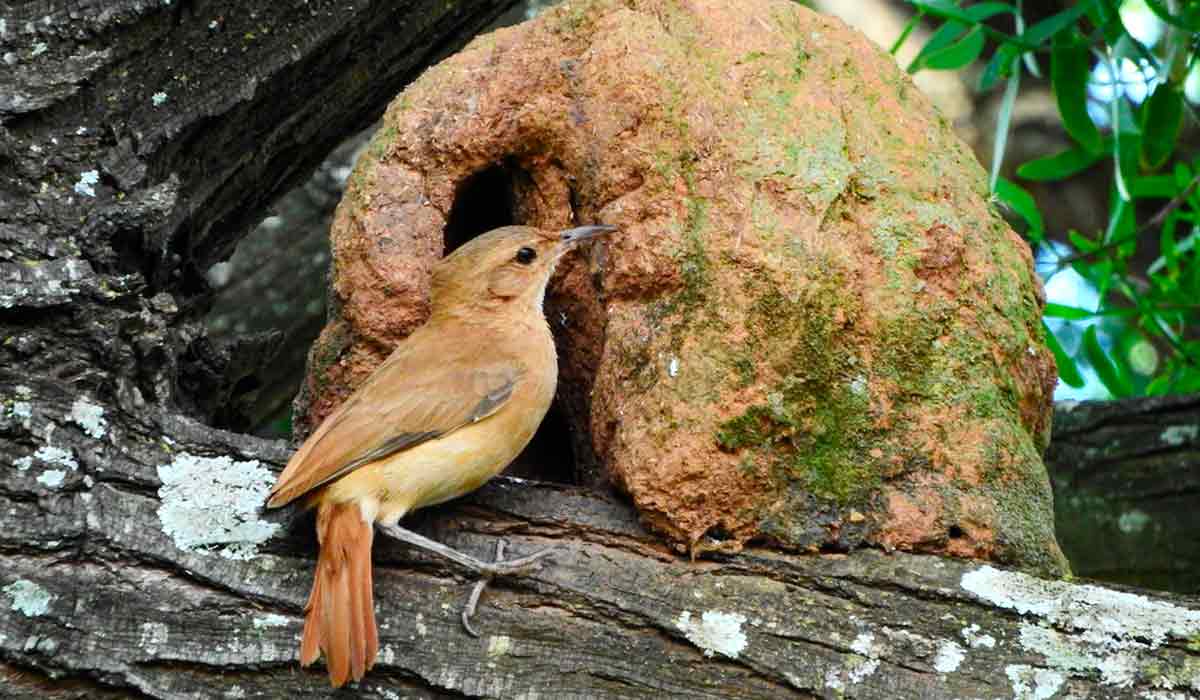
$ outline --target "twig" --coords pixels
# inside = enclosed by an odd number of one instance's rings
[[[1162,224],[1166,217],[1185,202],[1200,185],[1200,173],[1197,173],[1186,187],[1149,220],[1129,234],[1114,239],[1090,251],[1082,251],[1059,259],[1056,263],[1056,271],[1060,270],[1073,263],[1106,252],[1138,238]]]

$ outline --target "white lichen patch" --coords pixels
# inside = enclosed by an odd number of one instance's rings
[[[290,620],[287,616],[273,613],[269,613],[264,615],[256,616],[252,622],[253,627],[260,630],[266,628],[284,627],[288,625]]]
[[[1025,574],[1001,571],[987,565],[963,575],[961,584],[964,589],[996,605],[1043,618],[1048,622],[1070,629],[1082,631],[1081,637],[1085,641],[1113,649],[1141,647],[1157,648],[1168,638],[1189,639],[1200,634],[1200,611],[1180,607],[1169,603],[1153,601],[1143,596],[1093,586],[1038,579]]]
[[[1179,425],[1175,426],[1170,426],[1164,429],[1161,435],[1162,442],[1170,446],[1179,446],[1185,443],[1196,440],[1200,433],[1200,426],[1196,425]]]
[[[78,464],[73,454],[69,449],[65,449],[50,445],[42,445],[32,456],[36,459],[41,461],[47,464],[65,467],[73,471],[78,469]]]
[[[977,623],[961,629],[960,634],[969,647],[974,648],[995,648],[996,644],[995,638],[991,635],[981,633],[981,628]]]
[[[876,658],[869,658],[852,664],[847,676],[850,684],[857,684],[877,671],[881,662]]]
[[[19,579],[1,589],[12,598],[10,609],[21,613],[27,617],[37,617],[45,614],[48,610],[54,596],[35,582],[23,579]]]
[[[61,470],[47,470],[37,477],[38,482],[49,488],[55,489],[62,485],[67,473]]]
[[[1065,680],[1063,674],[1047,669],[1036,669],[1027,665],[1008,665],[1005,670],[1012,686],[1014,700],[1048,700],[1060,689]]]
[[[834,668],[826,672],[824,679],[825,686],[836,691],[840,694],[848,684],[858,684],[876,672],[880,666],[880,647],[876,643],[874,634],[870,632],[862,632],[857,635],[850,645],[853,654],[846,657],[846,668]]]
[[[21,422],[22,426],[26,429],[30,428],[33,413],[32,408],[32,404],[27,401],[18,400],[13,402],[9,410],[10,414]]]
[[[1123,686],[1131,684],[1150,661],[1145,653],[1161,646],[1169,639],[1192,639],[1200,634],[1200,612],[1136,595],[1095,586],[1043,580],[1015,572],[1007,572],[984,566],[962,576],[961,587],[984,600],[1038,619],[1021,624],[1019,643],[1023,649],[1043,655],[1051,671],[1084,674],[1098,673],[1105,684]]]
[[[965,658],[965,650],[955,642],[951,641],[945,641],[939,647],[933,663],[935,670],[944,673],[949,673],[957,670]]]
[[[1045,656],[1049,665],[1058,670],[1080,673],[1098,672],[1103,684],[1129,687],[1135,680],[1139,662],[1137,657],[1132,651],[1107,651],[1068,636],[1048,627],[1023,622],[1020,629],[1020,643],[1023,648]]]
[[[388,645],[385,645],[380,649],[378,659],[384,665],[393,665],[396,660],[396,654],[394,648]]]
[[[99,181],[99,174],[97,170],[92,170],[81,173],[79,181],[74,186],[74,191],[78,194],[83,196],[94,197],[95,193],[94,187]]]
[[[1151,521],[1151,517],[1144,512],[1138,509],[1134,509],[1121,514],[1117,521],[1118,528],[1122,533],[1129,534],[1136,534],[1142,532]]]
[[[151,97],[152,104],[156,107],[161,106],[167,102],[169,96],[164,92],[161,91],[154,93]]]
[[[141,631],[139,639],[139,646],[152,653],[167,642],[169,638],[169,629],[166,624],[158,622],[146,622],[141,624]]]
[[[422,613],[418,613],[416,617],[414,625],[416,631],[419,636],[424,637],[429,632]]]
[[[677,619],[676,625],[686,638],[702,650],[706,656],[712,657],[717,652],[735,660],[747,646],[748,640],[742,628],[747,619],[742,614],[711,610],[703,612],[699,621],[694,620],[690,611],[684,610]]]
[[[273,481],[273,475],[257,461],[235,461],[226,456],[212,458],[192,455],[185,452],[176,455],[171,464],[159,466],[157,471],[162,484],[158,492],[161,502],[157,513],[163,530],[180,550],[214,552],[225,558],[244,560],[252,558],[257,552],[257,545],[274,535],[279,526],[261,519],[258,514]]]
[[[85,397],[80,396],[73,404],[70,419],[81,427],[86,434],[94,439],[102,439],[107,431],[108,423],[104,416],[104,408],[92,403]]]
[[[510,637],[502,635],[490,636],[488,642],[487,657],[494,658],[506,655],[512,650],[512,641]]]
[[[870,657],[878,656],[874,648],[874,643],[875,637],[873,633],[867,632],[858,634],[850,646],[851,650],[860,655]]]
[[[842,674],[839,668],[831,668],[826,672],[824,680],[825,686],[836,691],[844,690],[845,685],[842,679]]]

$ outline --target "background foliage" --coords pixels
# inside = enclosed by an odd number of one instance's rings
[[[1200,301],[1200,274],[1196,246],[1200,225],[1200,158],[1186,146],[1186,128],[1196,124],[1195,104],[1200,101],[1200,0],[1082,0],[1027,27],[1022,3],[909,0],[916,13],[891,49],[895,54],[919,22],[933,20],[938,27],[907,69],[913,73],[922,70],[968,70],[977,72],[979,91],[1002,91],[993,148],[990,183],[994,196],[1014,217],[1035,250],[1049,299],[1045,314],[1047,341],[1056,355],[1061,378],[1058,397],[1115,397],[1200,391],[1200,337],[1196,332]],[[1062,127],[1071,138],[1072,147],[1018,164],[1014,180],[1002,176],[1010,122],[1023,80],[1050,82]],[[1096,167],[1110,172],[1106,227],[1101,230],[1047,231],[1038,203],[1024,185],[1059,182]]]

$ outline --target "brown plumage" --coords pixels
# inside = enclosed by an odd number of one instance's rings
[[[321,549],[308,605],[301,649],[301,664],[310,665],[323,651],[333,686],[360,679],[375,661],[379,645],[373,605],[370,555],[375,521],[390,532],[410,534],[395,525],[406,513],[469,493],[500,472],[529,442],[553,400],[557,371],[554,343],[541,309],[546,284],[559,257],[579,241],[613,229],[604,225],[553,233],[527,227],[503,227],[474,239],[434,266],[430,319],[406,339],[341,407],[324,420],[297,451],[277,480],[268,505],[275,508],[307,495],[307,504],[317,507],[317,530]],[[432,548],[437,544],[414,542]]]
[[[301,650],[301,665],[309,665],[317,659],[320,651],[324,650],[331,681],[334,686],[341,686],[349,678],[360,679],[374,663],[378,649],[378,637],[374,614],[371,566],[372,525],[364,521],[358,508],[351,504],[324,504],[318,508],[317,531],[321,547],[313,585],[307,607]]]

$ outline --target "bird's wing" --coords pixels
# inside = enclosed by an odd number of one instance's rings
[[[359,467],[420,444],[492,415],[508,401],[524,373],[524,367],[507,357],[488,362],[477,349],[453,348],[437,353],[437,348],[421,343],[399,347],[338,410],[331,414],[295,453],[273,487],[268,507],[279,507]]]

